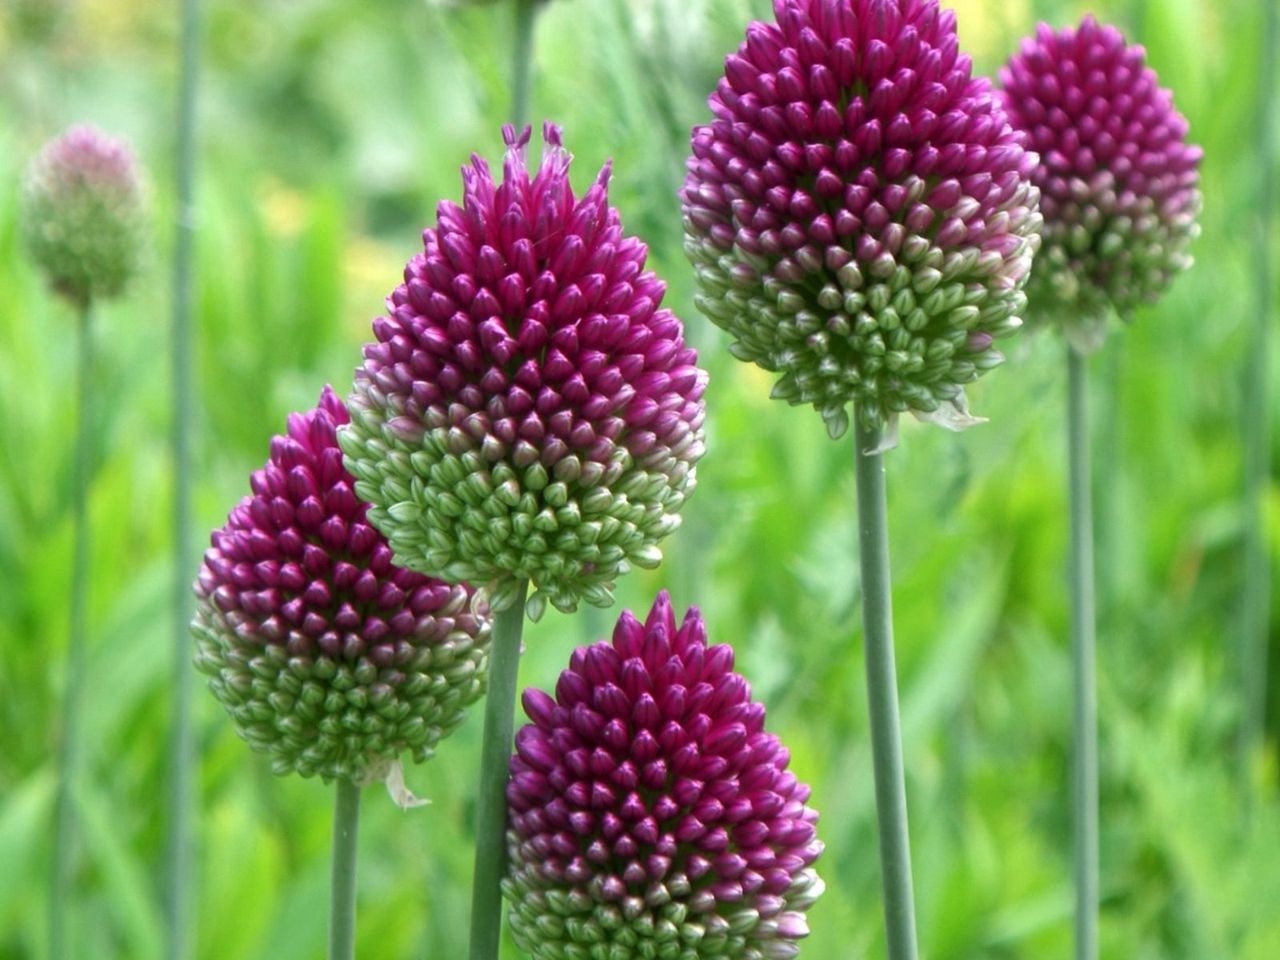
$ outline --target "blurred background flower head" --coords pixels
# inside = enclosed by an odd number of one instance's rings
[[[30,164],[23,185],[20,212],[23,235],[29,252],[56,291],[77,304],[118,295],[137,272],[143,251],[147,225],[143,188],[137,163],[129,146],[89,125],[77,125],[45,144]]]
[[[1127,320],[1136,306],[1157,301],[1174,277],[1192,264],[1189,247],[1199,233],[1201,147],[1187,142],[1188,122],[1174,107],[1172,90],[1162,87],[1141,46],[1128,44],[1116,26],[1102,24],[1090,14],[1077,27],[1057,30],[1043,23],[1000,72],[1004,102],[1012,122],[1041,160],[1033,179],[1041,191],[1044,236],[1028,288],[1033,314],[1062,323],[1075,342],[1087,348],[1100,342],[1104,322],[1113,310]]]

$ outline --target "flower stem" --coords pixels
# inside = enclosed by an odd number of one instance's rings
[[[1070,582],[1073,679],[1074,754],[1073,775],[1074,871],[1076,897],[1075,926],[1075,960],[1096,960],[1098,948],[1099,842],[1097,731],[1095,648],[1094,560],[1090,482],[1089,433],[1086,397],[1086,359],[1073,348],[1068,345],[1068,423],[1070,523]]]
[[[331,887],[331,903],[328,960],[352,960],[355,956],[356,912],[356,873],[360,786],[346,779],[339,779],[336,784],[333,837]]]
[[[527,584],[521,581],[514,604],[494,617],[491,642],[478,801],[469,960],[497,960],[501,939],[501,881],[506,865],[506,789],[512,745],[515,703]]]
[[[891,586],[883,455],[867,453],[879,445],[881,430],[865,428],[856,415],[855,455],[865,655],[886,930],[889,960],[915,960],[917,953],[908,822],[893,640]]]
[[[192,388],[191,332],[194,223],[195,117],[199,46],[199,0],[182,0],[181,72],[178,108],[178,144],[176,193],[177,217],[173,272],[173,307],[172,352],[173,392],[172,451],[174,478],[172,526],[174,539],[172,594],[172,711],[170,739],[167,854],[168,894],[166,909],[168,960],[185,960],[191,953],[193,923],[191,915],[191,868],[194,842],[191,829],[193,750],[191,720],[192,679],[190,647],[192,540],[190,514]]]
[[[1270,355],[1270,321],[1274,294],[1272,274],[1274,215],[1274,187],[1271,160],[1275,151],[1275,105],[1270,95],[1261,95],[1258,148],[1260,178],[1258,202],[1259,236],[1255,251],[1257,259],[1257,309],[1253,339],[1248,352],[1244,405],[1245,429],[1245,495],[1244,526],[1245,576],[1242,603],[1241,665],[1244,685],[1244,715],[1240,733],[1239,754],[1246,785],[1254,751],[1264,741],[1268,668],[1268,628],[1270,616],[1270,574],[1264,508],[1270,473],[1269,450],[1270,445],[1268,371]],[[1276,49],[1280,16],[1275,4],[1265,4],[1260,91],[1274,90],[1276,81]]]
[[[534,26],[537,0],[515,0],[515,27],[513,57],[512,99],[512,121],[518,130],[529,122],[532,83]]]
[[[79,719],[84,673],[87,596],[89,571],[89,537],[87,510],[92,430],[90,426],[93,318],[92,302],[87,298],[80,306],[77,341],[77,422],[72,484],[73,550],[69,626],[61,720],[61,746],[59,751],[54,820],[55,826],[53,869],[49,906],[50,957],[54,960],[66,960],[70,953],[67,937],[67,900],[70,892],[75,824],[72,799],[79,770]]]

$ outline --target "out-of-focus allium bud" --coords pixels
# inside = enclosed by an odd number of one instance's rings
[[[1036,159],[1022,149],[986,79],[972,77],[970,57],[958,51],[954,14],[931,0],[774,0],[775,23],[754,22],[709,101],[715,121],[695,129],[683,195],[687,251],[701,286],[700,309],[734,336],[733,355],[780,374],[772,395],[795,404],[813,404],[835,438],[848,427],[847,405],[853,400],[866,426],[873,427],[906,411],[954,428],[970,423],[962,387],[1004,359],[992,342],[1018,328],[1025,299],[1022,288],[1038,241],[1037,193],[1028,180]]]
[[[23,236],[33,258],[46,274],[54,289],[81,306],[94,298],[117,296],[137,271],[143,247],[145,223],[144,197],[135,160],[127,145],[90,126],[75,126],[43,147],[27,169],[20,209]]]
[[[515,940],[537,960],[559,960],[566,957],[779,960],[796,956],[808,930],[804,914],[824,889],[812,865],[823,850],[814,830],[818,815],[805,805],[811,791],[787,770],[790,755],[775,736],[764,731],[765,707],[751,700],[749,684],[733,670],[733,650],[727,645],[707,647],[706,628],[693,608],[678,628],[665,591],[643,624],[626,611],[609,641],[578,649],[557,683],[555,699],[533,688],[524,693],[524,709],[532,721],[518,732],[508,788],[510,868],[503,887]]]
[[[702,398],[706,381],[677,317],[660,306],[666,285],[644,267],[647,247],[623,233],[618,213],[607,203],[608,165],[579,200],[567,179],[570,161],[557,128],[547,124],[541,168],[531,177],[523,158],[530,134],[507,127],[503,183],[497,184],[481,157],[463,170],[464,204],[441,203],[436,227],[424,231],[424,251],[411,259],[365,352],[350,403],[352,423],[339,437],[360,496],[371,502],[370,521],[387,535],[398,563],[437,577],[487,584],[495,612],[511,604],[518,580],[528,578],[536,589],[528,611],[535,620],[547,602],[571,611],[581,598],[599,606],[610,603],[614,579],[633,565],[653,567],[662,559],[658,543],[679,525],[678,511],[695,486],[695,463],[704,451]]]
[[[1043,244],[1028,287],[1034,313],[1062,321],[1078,347],[1097,346],[1110,307],[1125,318],[1139,303],[1155,301],[1174,275],[1191,265],[1188,247],[1199,231],[1197,217],[1202,203],[1197,181],[1202,148],[1186,143],[1187,121],[1174,109],[1171,91],[1159,87],[1155,72],[1146,65],[1143,47],[1127,45],[1119,30],[1087,16],[1077,30],[1055,31],[1043,23],[1001,72],[1006,108],[1015,127],[1026,132],[1028,144],[1042,159],[1033,177],[1042,194]]]
[[[193,629],[198,647],[195,662],[251,747],[272,755],[274,771],[363,782],[384,776],[404,752],[420,762],[461,722],[465,708],[483,694],[489,635],[487,611],[473,610],[468,586],[448,584],[393,566],[390,547],[366,519],[367,506],[357,499],[336,440],[335,429],[349,420],[342,402],[327,386],[316,409],[289,417],[287,434],[273,438],[269,463],[251,476],[252,493],[232,511],[224,528],[215,531],[195,588],[198,600]]]

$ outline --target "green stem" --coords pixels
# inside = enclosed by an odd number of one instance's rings
[[[192,822],[193,738],[191,723],[192,678],[190,647],[192,556],[190,489],[191,482],[192,382],[191,336],[194,223],[195,118],[200,26],[199,0],[182,0],[181,70],[178,109],[178,142],[176,195],[177,215],[173,271],[173,304],[172,355],[173,391],[172,450],[174,481],[172,524],[174,539],[172,593],[172,712],[170,738],[167,850],[168,897],[166,906],[167,956],[170,960],[186,960],[191,954],[193,924],[191,915],[193,846]]]
[[[1068,430],[1070,521],[1070,583],[1073,678],[1074,757],[1073,770],[1074,872],[1076,899],[1075,924],[1075,960],[1096,960],[1098,949],[1099,839],[1094,575],[1094,561],[1090,480],[1089,433],[1087,406],[1086,360],[1068,345]]]
[[[494,617],[492,633],[477,812],[475,864],[472,897],[470,960],[497,960],[501,938],[501,882],[506,866],[506,794],[513,735],[515,703],[527,584],[523,580],[519,585],[516,602]]]
[[[1241,663],[1245,695],[1244,716],[1240,732],[1240,760],[1246,784],[1253,754],[1265,737],[1270,601],[1270,575],[1264,506],[1269,483],[1270,407],[1268,384],[1271,310],[1274,296],[1272,273],[1273,266],[1274,188],[1271,161],[1275,147],[1275,104],[1266,92],[1260,98],[1259,136],[1260,176],[1258,211],[1260,229],[1256,249],[1258,287],[1255,326],[1248,352],[1244,405],[1245,451],[1245,494],[1244,527],[1245,577],[1242,599]],[[1280,14],[1275,3],[1265,5],[1260,91],[1274,90],[1276,81],[1276,59]]]
[[[50,957],[54,960],[66,960],[70,955],[67,940],[67,900],[70,893],[75,825],[72,798],[79,771],[79,719],[84,673],[87,597],[89,578],[89,537],[87,505],[91,452],[91,396],[93,313],[91,300],[86,298],[80,308],[77,338],[77,420],[72,486],[73,550],[68,642],[61,719],[61,746],[59,752],[54,818],[55,824],[54,850],[49,907]]]
[[[339,779],[336,784],[333,837],[328,959],[333,960],[351,960],[355,957],[357,852],[360,787],[347,779]]]
[[[887,512],[883,455],[867,453],[880,445],[881,430],[864,428],[855,410],[855,456],[865,654],[885,918],[889,960],[915,960],[917,953],[909,837],[893,637]]]
[[[512,93],[512,120],[518,131],[529,122],[532,84],[534,27],[537,0],[515,0],[515,31],[514,35]]]

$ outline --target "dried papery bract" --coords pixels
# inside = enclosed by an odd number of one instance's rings
[[[591,956],[615,958],[670,957],[680,960],[782,960],[796,956],[808,929],[805,913],[824,889],[813,867],[823,848],[816,834],[817,813],[807,806],[810,790],[787,769],[789,754],[776,736],[765,731],[765,707],[752,699],[748,682],[733,670],[733,650],[727,645],[708,646],[706,626],[695,608],[678,624],[664,591],[643,623],[624,612],[610,641],[577,649],[551,696],[533,688],[524,693],[525,710],[531,721],[518,733],[508,789],[510,870],[503,886],[515,941],[536,960],[566,957],[590,943]]]
[[[1000,72],[1005,106],[1011,121],[1041,158],[1032,178],[1040,190],[1044,224],[1042,244],[1028,287],[1030,317],[1062,324],[1075,344],[1089,350],[1100,342],[1104,322],[1112,310],[1126,320],[1140,304],[1155,302],[1177,274],[1191,266],[1190,245],[1200,231],[1197,218],[1202,205],[1198,168],[1204,151],[1186,140],[1188,122],[1174,107],[1171,91],[1161,87],[1140,46],[1128,45],[1119,30],[1087,16],[1078,28],[1056,31],[1044,23]]]
[[[225,526],[215,531],[196,585],[196,663],[245,740],[271,757],[274,771],[363,783],[383,776],[402,755],[421,762],[462,720],[465,708],[482,695],[489,629],[486,610],[474,608],[469,587],[449,584],[394,566],[387,541],[366,521],[367,506],[357,498],[334,434],[348,419],[342,401],[326,387],[318,408],[289,417],[288,432],[273,439],[269,463],[252,477],[252,491],[231,513]]]
[[[69,603],[69,633],[65,669],[54,820],[55,832],[49,904],[49,949],[52,960],[64,960],[70,950],[66,904],[72,882],[72,835],[74,828],[71,794],[79,763],[79,709],[83,684],[89,556],[87,505],[93,428],[89,421],[96,401],[93,385],[93,319],[96,303],[119,295],[137,271],[144,244],[146,213],[139,171],[130,148],[90,126],[76,126],[46,144],[28,166],[19,205],[19,223],[25,246],[53,289],[77,311],[77,402],[76,443],[72,487],[73,553]]]
[[[370,521],[387,536],[399,563],[433,576],[488,585],[495,612],[512,604],[517,583],[533,583],[529,614],[536,618],[547,601],[568,612],[583,599],[600,606],[610,603],[615,578],[633,566],[653,567],[662,559],[658,544],[680,524],[678,512],[695,487],[695,463],[702,456],[705,378],[675,316],[660,306],[666,285],[645,268],[646,245],[624,233],[617,211],[607,204],[608,165],[579,199],[569,185],[570,158],[557,128],[547,125],[541,167],[531,175],[524,162],[528,135],[505,128],[507,150],[500,184],[479,156],[463,172],[464,204],[441,203],[436,226],[424,231],[424,250],[407,264],[404,283],[388,299],[388,315],[378,318],[350,402],[352,422],[339,436],[360,496],[371,503]]]
[[[867,427],[878,428],[905,412],[955,428],[971,423],[963,388],[1004,359],[993,343],[1019,327],[1025,300],[1022,291],[1040,231],[1036,190],[1028,181],[1036,159],[1022,148],[986,79],[972,77],[970,58],[958,50],[954,14],[931,0],[775,0],[776,22],[752,24],[709,101],[715,120],[695,129],[683,195],[687,254],[696,268],[702,312],[733,336],[732,353],[778,374],[773,396],[817,408],[834,438],[845,432],[851,402]]]

